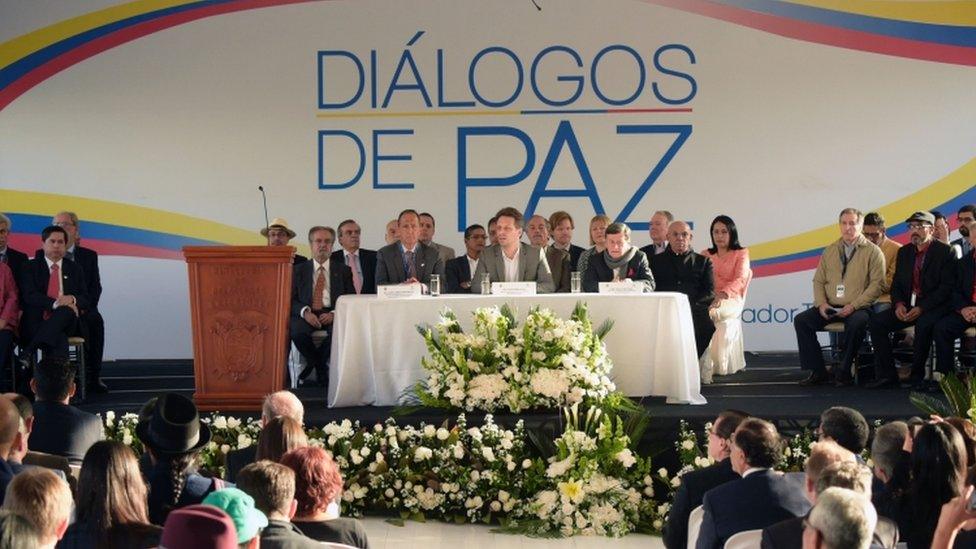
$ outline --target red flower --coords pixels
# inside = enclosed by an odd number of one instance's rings
[[[636,273],[635,269],[633,268],[629,268],[627,274],[627,278],[632,278]]]

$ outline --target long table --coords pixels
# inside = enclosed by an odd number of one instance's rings
[[[428,353],[424,341],[415,328],[420,324],[434,324],[445,307],[454,310],[465,332],[472,328],[472,311],[480,307],[508,304],[516,311],[516,319],[521,323],[530,308],[537,305],[550,309],[563,318],[568,318],[578,300],[586,302],[595,327],[608,318],[616,323],[604,342],[614,365],[611,375],[618,389],[629,396],[667,396],[667,403],[706,404],[700,390],[700,377],[690,307],[686,296],[680,293],[656,292],[642,295],[553,294],[530,296],[457,295],[396,299],[380,299],[375,296],[345,295],[337,301],[332,341],[328,401],[330,407],[371,405],[384,406],[397,404],[404,391],[426,377],[420,361]]]

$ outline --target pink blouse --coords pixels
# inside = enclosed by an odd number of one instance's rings
[[[731,298],[743,299],[752,276],[748,249],[743,249],[730,251],[721,256],[711,253],[706,249],[701,253],[712,261],[713,267],[715,292],[725,292]]]
[[[0,318],[7,322],[8,329],[13,330],[18,324],[20,313],[20,309],[18,301],[18,292],[12,272],[8,265],[4,263],[0,263]]]

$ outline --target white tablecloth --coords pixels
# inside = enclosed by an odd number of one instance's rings
[[[405,390],[426,377],[420,362],[427,352],[423,338],[416,329],[417,324],[435,324],[443,307],[454,310],[465,332],[471,329],[471,312],[480,307],[509,303],[516,312],[516,319],[521,323],[530,308],[537,305],[550,309],[563,318],[568,318],[578,300],[586,302],[595,328],[608,318],[616,323],[606,339],[608,352],[614,364],[611,375],[618,389],[629,396],[667,396],[669,403],[706,404],[700,390],[699,370],[690,308],[685,294],[662,292],[640,295],[617,296],[594,294],[550,294],[520,297],[461,295],[382,300],[374,296],[342,296],[337,303],[332,343],[328,401],[330,407],[366,405],[396,405]]]

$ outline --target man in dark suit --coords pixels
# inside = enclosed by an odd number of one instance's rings
[[[971,225],[976,219],[976,204],[965,204],[957,211],[957,221],[960,238],[955,239],[950,243],[957,258],[961,258],[971,254],[976,249],[969,238]]]
[[[713,465],[687,473],[681,477],[681,483],[676,492],[668,515],[668,519],[663,532],[663,542],[668,549],[683,549],[687,547],[689,517],[692,511],[701,504],[705,493],[718,486],[741,478],[732,468],[730,457],[731,447],[731,437],[742,421],[748,417],[747,413],[736,410],[727,410],[719,414],[708,433],[708,457],[716,461]]]
[[[577,271],[579,259],[585,248],[575,245],[571,243],[573,235],[574,223],[572,216],[568,212],[562,211],[557,211],[550,215],[549,220],[549,226],[552,233],[553,243],[553,247],[564,251],[569,254],[570,264],[570,271]]]
[[[2,504],[8,485],[15,476],[15,472],[8,461],[7,457],[17,437],[20,423],[20,416],[16,407],[11,401],[5,398],[0,398],[0,504]]]
[[[376,294],[376,279],[375,281],[377,251],[360,248],[361,228],[354,220],[348,219],[341,222],[338,227],[338,241],[341,248],[332,253],[331,261],[344,264],[350,267],[353,277],[353,285],[357,294]]]
[[[481,225],[475,224],[470,226],[465,230],[464,239],[466,250],[465,255],[451,259],[445,264],[447,293],[480,293],[480,287],[472,288],[472,275],[476,270],[480,256],[486,244],[487,233]],[[476,280],[475,285],[480,284]]]
[[[68,236],[67,248],[65,257],[79,265],[84,271],[90,308],[81,311],[79,319],[83,335],[86,340],[86,369],[88,390],[98,393],[107,393],[107,387],[100,379],[104,348],[105,331],[103,318],[98,311],[98,304],[102,291],[98,261],[98,254],[93,250],[80,245],[80,221],[74,212],[65,211],[57,214],[52,220],[52,224],[64,228]]]
[[[650,259],[654,256],[663,253],[668,247],[668,237],[669,227],[674,220],[673,214],[669,211],[665,210],[661,210],[654,212],[649,223],[649,233],[652,240],[652,243],[639,249]]]
[[[910,326],[915,326],[911,382],[919,387],[924,384],[925,367],[933,339],[933,332],[936,322],[942,318],[948,310],[956,273],[955,259],[949,246],[933,237],[934,216],[930,212],[921,211],[913,213],[906,221],[910,230],[911,244],[900,248],[897,255],[895,272],[890,292],[892,308],[873,315],[868,323],[875,352],[875,381],[867,386],[873,388],[897,385],[898,378],[894,363],[890,334]],[[952,371],[952,365],[937,363],[937,368],[944,373]]]
[[[67,233],[61,227],[50,226],[42,230],[43,254],[22,265],[19,275],[21,294],[21,305],[23,313],[21,321],[21,338],[28,353],[38,350],[67,358],[67,336],[75,330],[79,313],[91,307],[87,294],[87,284],[83,270],[74,262],[64,260],[67,242]]]
[[[436,274],[444,279],[445,273],[444,264],[441,260],[437,249],[425,245],[419,241],[419,214],[414,210],[408,209],[401,212],[398,218],[398,241],[377,250],[376,285],[414,283],[429,284],[431,275]]]
[[[707,492],[703,499],[704,516],[696,547],[700,549],[721,549],[730,536],[743,531],[764,528],[786,519],[804,515],[810,508],[810,504],[803,494],[803,488],[797,480],[772,469],[781,459],[781,440],[776,428],[769,422],[754,417],[743,421],[733,435],[730,458],[733,470],[740,474],[743,478],[726,483]]]
[[[658,255],[648,255],[656,291],[669,292],[679,292],[687,295],[691,308],[698,356],[701,357],[707,348],[715,330],[714,325],[709,315],[709,307],[714,299],[714,289],[713,268],[710,260],[692,250],[691,245],[693,234],[689,225],[683,221],[676,221],[668,228],[668,248]]]
[[[12,225],[10,218],[0,212],[0,263],[4,263],[8,265],[15,278],[18,276],[22,265],[28,261],[28,256],[24,253],[9,247],[8,244],[8,239]]]
[[[854,459],[854,455],[833,442],[821,442],[814,445],[805,467],[806,472],[805,489],[807,497],[814,506],[823,492],[832,487],[849,489],[870,499],[872,475],[867,466],[857,463]],[[787,519],[762,529],[761,549],[790,549],[801,547],[806,516]],[[893,520],[879,516],[873,534],[872,546],[894,548],[899,539],[898,526]]]
[[[532,245],[542,249],[549,266],[556,293],[566,293],[570,291],[571,275],[572,268],[569,252],[557,248],[550,244],[550,225],[547,219],[539,215],[534,215],[526,225],[526,232]]]
[[[316,226],[309,230],[309,242],[312,249],[312,259],[296,267],[293,272],[290,338],[308,363],[299,376],[303,381],[313,370],[316,374],[316,385],[326,387],[330,354],[332,327],[336,302],[341,295],[355,294],[351,269],[343,263],[332,262],[330,258],[335,235],[333,228]],[[327,332],[326,338],[317,349],[311,335],[320,329]]]
[[[289,245],[290,240],[296,236],[295,232],[289,228],[287,221],[283,218],[274,218],[267,227],[261,228],[260,234],[267,238],[268,246],[285,246]],[[293,258],[293,265],[298,265],[308,260],[308,258],[296,253]]]
[[[33,409],[34,419],[28,445],[29,450],[66,457],[72,465],[80,465],[88,449],[95,443],[104,438],[102,423],[98,416],[80,410],[69,404],[70,399],[75,393],[75,373],[74,366],[64,359],[57,357],[45,357],[38,365],[30,384],[36,398]]]
[[[938,321],[934,329],[934,338],[936,350],[936,363],[948,367],[953,367],[955,363],[955,342],[968,329],[976,326],[976,222],[972,222],[967,226],[968,239],[974,251],[964,256],[957,262],[957,277],[952,290],[950,303],[947,314]]]

